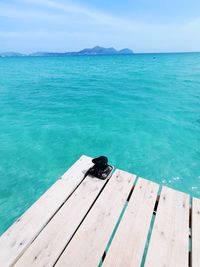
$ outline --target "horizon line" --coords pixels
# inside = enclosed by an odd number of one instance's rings
[[[78,53],[82,50],[78,51],[67,51],[63,52],[51,51],[38,51],[27,53],[25,53],[17,51],[4,51],[0,52],[0,56],[1,54],[12,53],[21,54],[22,58],[24,56],[31,56],[32,54],[39,53],[50,53],[55,54],[53,53],[61,54],[74,53]],[[148,54],[170,54],[193,53],[200,53],[200,49],[199,51],[170,51],[152,52],[134,52],[131,54],[123,54],[126,55],[131,55]],[[86,56],[89,55],[93,55],[91,56],[98,55],[124,55],[122,54],[85,54]],[[83,54],[82,54],[83,56],[85,55]],[[84,47],[83,49],[85,49]]]

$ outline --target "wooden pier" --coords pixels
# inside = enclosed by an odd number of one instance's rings
[[[200,200],[178,191],[166,187],[162,187],[155,183],[124,171],[116,169],[109,179],[101,180],[84,175],[88,169],[93,165],[90,157],[82,156],[74,165],[17,220],[0,238],[0,267],[14,266],[19,267],[45,267],[49,266],[62,267],[93,267],[98,266],[115,267],[142,267],[200,267]]]

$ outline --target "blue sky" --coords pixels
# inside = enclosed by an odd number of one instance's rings
[[[86,47],[92,47],[98,44],[107,47],[113,46],[120,49],[127,46],[137,52],[200,51],[200,0],[125,0],[121,1],[115,0],[44,0],[0,0],[0,52],[9,51],[16,51],[25,53],[29,53],[35,51],[76,51]]]

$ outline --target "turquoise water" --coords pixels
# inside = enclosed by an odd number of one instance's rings
[[[94,157],[103,154],[108,156],[111,163],[118,167],[191,194],[200,198],[200,54],[169,54],[122,56],[91,56],[43,58],[0,58],[0,229],[0,234],[25,210],[81,155],[86,154]]]

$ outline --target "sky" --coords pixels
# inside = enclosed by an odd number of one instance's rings
[[[39,51],[63,52],[68,51],[78,51],[86,47],[93,47],[97,45],[108,47],[113,47],[120,49],[127,47],[137,53],[156,52],[181,52],[200,51],[200,0],[93,0],[0,0],[0,52],[13,51],[25,53],[29,53]]]

